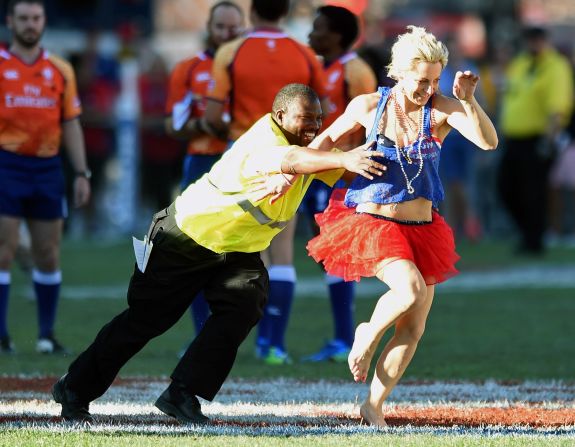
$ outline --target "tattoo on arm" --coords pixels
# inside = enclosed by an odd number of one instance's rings
[[[288,162],[288,169],[290,174],[297,174],[296,170],[294,166],[291,162]]]

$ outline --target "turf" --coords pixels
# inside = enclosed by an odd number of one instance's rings
[[[429,380],[438,379],[450,381],[498,379],[512,381],[531,379],[554,379],[572,382],[575,369],[575,326],[571,323],[575,308],[574,291],[569,288],[526,288],[437,293],[425,334],[415,357],[405,375],[405,379]],[[554,446],[574,445],[572,436],[493,435],[489,433],[444,435],[421,433],[401,435],[386,433],[289,437],[205,435],[201,433],[171,434],[104,433],[22,428],[0,432],[0,445],[117,446],[178,446],[182,445],[215,446],[372,446],[506,446],[519,447],[535,445]],[[238,378],[276,378],[280,376],[304,379],[350,379],[346,365],[332,363],[304,364],[296,361],[302,356],[314,351],[331,335],[332,322],[327,298],[299,294],[295,301],[287,338],[288,348],[295,361],[292,365],[277,367],[261,365],[253,356],[253,332],[241,348],[231,376]],[[126,287],[134,264],[128,237],[124,242],[103,243],[98,241],[65,241],[62,255],[65,286],[103,286]],[[27,297],[28,279],[20,272],[14,269],[14,286],[10,304],[10,330],[18,349],[18,355],[0,357],[1,373],[5,375],[61,375],[74,357],[42,356],[34,352],[36,334],[35,303]],[[56,331],[60,340],[77,354],[86,347],[102,326],[125,307],[125,297],[119,296],[115,299],[61,300]],[[480,271],[539,265],[565,265],[573,262],[573,251],[565,248],[554,249],[544,258],[518,258],[513,255],[509,244],[496,241],[477,245],[460,245],[459,250],[462,257],[459,267],[461,271]],[[166,334],[152,341],[124,367],[120,376],[167,376],[178,361],[176,354],[193,334],[191,320],[186,316]],[[299,278],[321,278],[320,269],[305,255],[303,239],[296,246],[296,264]],[[356,299],[356,321],[367,319],[378,297]]]
[[[161,447],[199,446],[206,447],[221,446],[250,447],[265,447],[269,446],[282,447],[290,446],[294,447],[309,446],[319,447],[336,446],[370,447],[374,445],[385,447],[397,446],[416,447],[454,447],[458,446],[477,447],[498,447],[502,446],[519,447],[539,445],[548,447],[573,446],[573,439],[553,438],[542,436],[520,436],[487,438],[483,436],[444,436],[416,435],[402,436],[383,434],[345,436],[301,437],[261,437],[203,436],[194,434],[179,436],[142,435],[124,434],[114,435],[94,433],[49,433],[25,430],[19,431],[14,430],[0,434],[0,443],[6,441],[6,445],[39,446],[80,447],[84,446],[95,447],[106,446],[129,447],[135,445],[142,447]]]
[[[509,380],[540,379],[557,379],[572,380],[575,369],[575,327],[572,323],[575,307],[572,289],[526,289],[438,293],[428,323],[426,332],[415,357],[405,375],[412,378],[454,380],[461,379],[482,380],[491,378]],[[287,337],[287,346],[294,360],[294,364],[278,367],[261,365],[253,356],[253,332],[242,346],[232,373],[233,377],[268,378],[282,376],[315,379],[321,378],[349,379],[346,365],[329,363],[317,364],[302,364],[297,359],[316,350],[331,336],[332,322],[327,298],[298,295],[295,300]],[[63,267],[66,285],[127,285],[133,263],[130,247],[127,243],[106,244],[86,241],[79,243],[67,242],[63,248]],[[33,352],[36,335],[35,303],[20,293],[14,293],[10,302],[9,324],[12,337],[19,351],[17,356],[2,356],[2,374],[62,374],[72,358],[42,356]],[[56,331],[62,342],[76,354],[85,348],[102,326],[125,307],[125,298],[120,296],[116,299],[61,300]],[[166,334],[151,341],[122,371],[122,375],[168,375],[177,362],[176,354],[193,335],[191,320],[186,316]],[[563,264],[574,253],[566,249],[553,250],[545,259],[514,258],[506,244],[494,243],[480,246],[462,246],[460,251],[465,262],[459,267],[463,270],[479,270],[533,264]],[[303,241],[299,241],[296,252],[298,276],[320,278],[320,270],[303,252]],[[356,299],[356,322],[367,319],[376,301],[375,297]],[[26,277],[15,271],[14,291],[25,291]]]

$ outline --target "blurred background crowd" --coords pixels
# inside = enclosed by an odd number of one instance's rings
[[[575,3],[559,0],[343,0],[337,1],[293,0],[290,15],[284,26],[291,35],[306,44],[316,8],[324,3],[347,7],[361,18],[362,34],[354,49],[374,68],[380,85],[388,83],[385,70],[391,45],[408,23],[424,26],[445,42],[450,51],[449,65],[443,75],[441,90],[449,95],[455,70],[470,69],[481,75],[478,99],[499,127],[501,150],[490,152],[475,150],[451,135],[444,145],[442,174],[447,198],[443,211],[459,238],[471,241],[513,237],[518,233],[517,221],[531,221],[531,217],[513,208],[529,187],[544,191],[544,199],[529,197],[529,207],[544,216],[544,246],[575,244],[575,119],[564,117],[537,147],[546,152],[528,163],[533,182],[518,188],[526,180],[514,171],[528,172],[511,159],[504,157],[506,143],[516,137],[500,112],[511,85],[522,85],[509,77],[518,74],[509,68],[524,51],[533,37],[544,37],[543,45],[562,55],[572,68],[575,64]],[[89,165],[92,171],[93,198],[89,207],[72,211],[66,229],[68,238],[111,238],[141,232],[153,212],[168,205],[178,192],[186,143],[172,138],[165,133],[164,124],[169,74],[175,63],[203,49],[209,8],[216,2],[211,0],[46,0],[48,27],[42,43],[47,49],[68,59],[75,68],[83,110],[81,120],[84,131]],[[544,112],[538,108],[538,99],[533,97],[535,105],[523,110],[519,121],[529,121],[529,116]],[[563,92],[572,108],[574,96],[572,85]],[[8,31],[3,24],[0,28],[0,42],[9,42]],[[543,248],[518,247],[539,255]],[[250,0],[236,0],[248,12]],[[553,74],[541,82],[554,83]],[[535,63],[532,70],[534,79],[539,69]]]

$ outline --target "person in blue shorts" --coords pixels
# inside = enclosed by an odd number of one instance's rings
[[[46,24],[44,3],[40,0],[11,0],[8,5],[7,25],[13,35],[9,48],[0,50],[0,90],[3,96],[0,106],[0,353],[15,353],[15,347],[9,335],[7,321],[9,291],[11,282],[10,270],[18,249],[21,222],[25,219],[30,234],[33,265],[32,276],[37,303],[39,330],[36,349],[39,353],[53,354],[68,352],[53,336],[62,275],[60,268],[60,246],[64,219],[67,215],[64,177],[59,149],[61,141],[67,151],[75,176],[73,188],[75,206],[84,206],[90,198],[90,172],[87,165],[82,130],[78,119],[81,111],[73,69],[69,63],[43,49],[39,44]]]
[[[183,164],[181,186],[182,191],[206,173],[221,156],[227,146],[227,141],[212,136],[198,130],[197,125],[206,108],[206,94],[212,78],[211,73],[215,52],[222,44],[235,38],[244,30],[244,12],[236,3],[224,0],[216,3],[210,8],[207,26],[206,48],[195,55],[179,62],[173,69],[170,77],[165,124],[166,132],[171,136],[188,142],[186,155]],[[208,304],[201,293],[193,302],[190,309],[196,332],[200,331],[209,314]]]
[[[309,37],[309,44],[322,59],[327,84],[329,113],[324,119],[323,128],[329,127],[344,111],[348,103],[356,96],[374,92],[377,88],[377,80],[375,74],[368,64],[351,49],[359,34],[359,23],[357,17],[349,10],[339,6],[328,5],[318,8]],[[325,273],[325,279],[328,289],[333,322],[333,337],[324,344],[319,351],[304,357],[303,361],[319,362],[323,361],[346,362],[353,342],[354,328],[355,286],[354,281],[345,281],[340,277]],[[314,235],[318,235],[319,229],[315,223],[314,215],[323,211],[327,207],[332,188],[318,181],[312,183],[302,203],[301,211],[306,214]],[[340,147],[353,147],[365,141],[365,131],[355,132],[346,142],[339,142]],[[341,187],[342,182],[338,182],[334,188]]]

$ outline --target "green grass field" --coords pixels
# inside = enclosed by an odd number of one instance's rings
[[[481,381],[491,379],[514,381],[541,379],[573,382],[575,378],[575,324],[575,290],[568,288],[524,288],[437,292],[424,338],[413,361],[405,374],[404,379]],[[297,439],[195,436],[182,438],[177,436],[110,435],[93,433],[39,433],[32,430],[17,430],[0,433],[0,445],[142,445],[251,445],[297,446],[326,445],[395,445],[434,446],[467,445],[554,446],[575,444],[573,438],[494,437],[410,435],[406,437],[388,435],[384,437],[367,435],[301,437]],[[331,336],[332,326],[327,296],[306,296],[298,292],[289,326],[287,344],[294,361],[292,365],[278,367],[262,365],[253,356],[254,333],[243,345],[231,374],[233,378],[274,378],[281,376],[302,379],[351,380],[346,365],[330,363],[304,364],[296,360],[318,348]],[[92,241],[65,242],[62,255],[65,286],[127,286],[133,263],[130,241],[128,237],[124,243],[100,243]],[[14,269],[14,284],[9,313],[9,327],[18,351],[17,355],[0,357],[2,375],[63,375],[72,358],[41,356],[34,352],[37,331],[35,303],[27,297],[27,278]],[[60,340],[76,354],[85,348],[102,326],[125,307],[125,298],[61,299],[56,332]],[[504,270],[512,267],[561,266],[575,263],[575,251],[564,248],[552,249],[544,259],[517,258],[512,255],[510,245],[499,242],[485,243],[478,245],[463,245],[458,249],[462,257],[459,267],[462,272]],[[167,333],[150,342],[120,373],[124,376],[168,376],[177,361],[176,354],[193,334],[192,321],[186,316]],[[304,240],[299,240],[296,252],[298,277],[321,279],[320,268],[304,254]],[[356,321],[367,320],[378,296],[356,299]]]
[[[573,289],[525,289],[437,293],[424,337],[406,376],[424,379],[485,379],[492,378],[510,380],[539,379],[575,379],[575,326],[572,321],[575,310],[575,298]],[[128,243],[106,244],[85,242],[64,244],[63,255],[64,286],[92,285],[109,285],[126,286],[132,269],[132,254]],[[59,374],[64,372],[70,359],[38,355],[33,351],[37,332],[35,302],[15,292],[10,304],[9,325],[19,355],[2,357],[2,373],[7,374]],[[126,307],[125,298],[119,295],[117,299],[61,300],[57,324],[57,333],[62,342],[77,354],[91,341],[101,326]],[[286,340],[293,359],[298,359],[319,347],[333,332],[328,298],[297,295]],[[168,375],[176,360],[176,354],[193,334],[191,319],[186,316],[168,332],[154,340],[126,366],[122,373],[128,375]],[[280,372],[287,377],[349,379],[346,366],[327,363],[310,365],[298,363],[280,368],[262,365],[253,358],[253,332],[241,348],[232,376],[238,377],[275,377]],[[541,264],[542,260],[516,259],[509,255],[509,247],[502,244],[461,246],[461,270],[505,269],[511,266]],[[321,281],[319,268],[305,254],[301,240],[297,252],[297,268],[299,277],[315,276]],[[377,297],[360,297],[356,302],[356,322],[368,319]],[[547,264],[562,265],[575,255],[573,251],[555,249],[544,259]],[[19,292],[26,291],[26,278],[15,271],[14,289]]]

